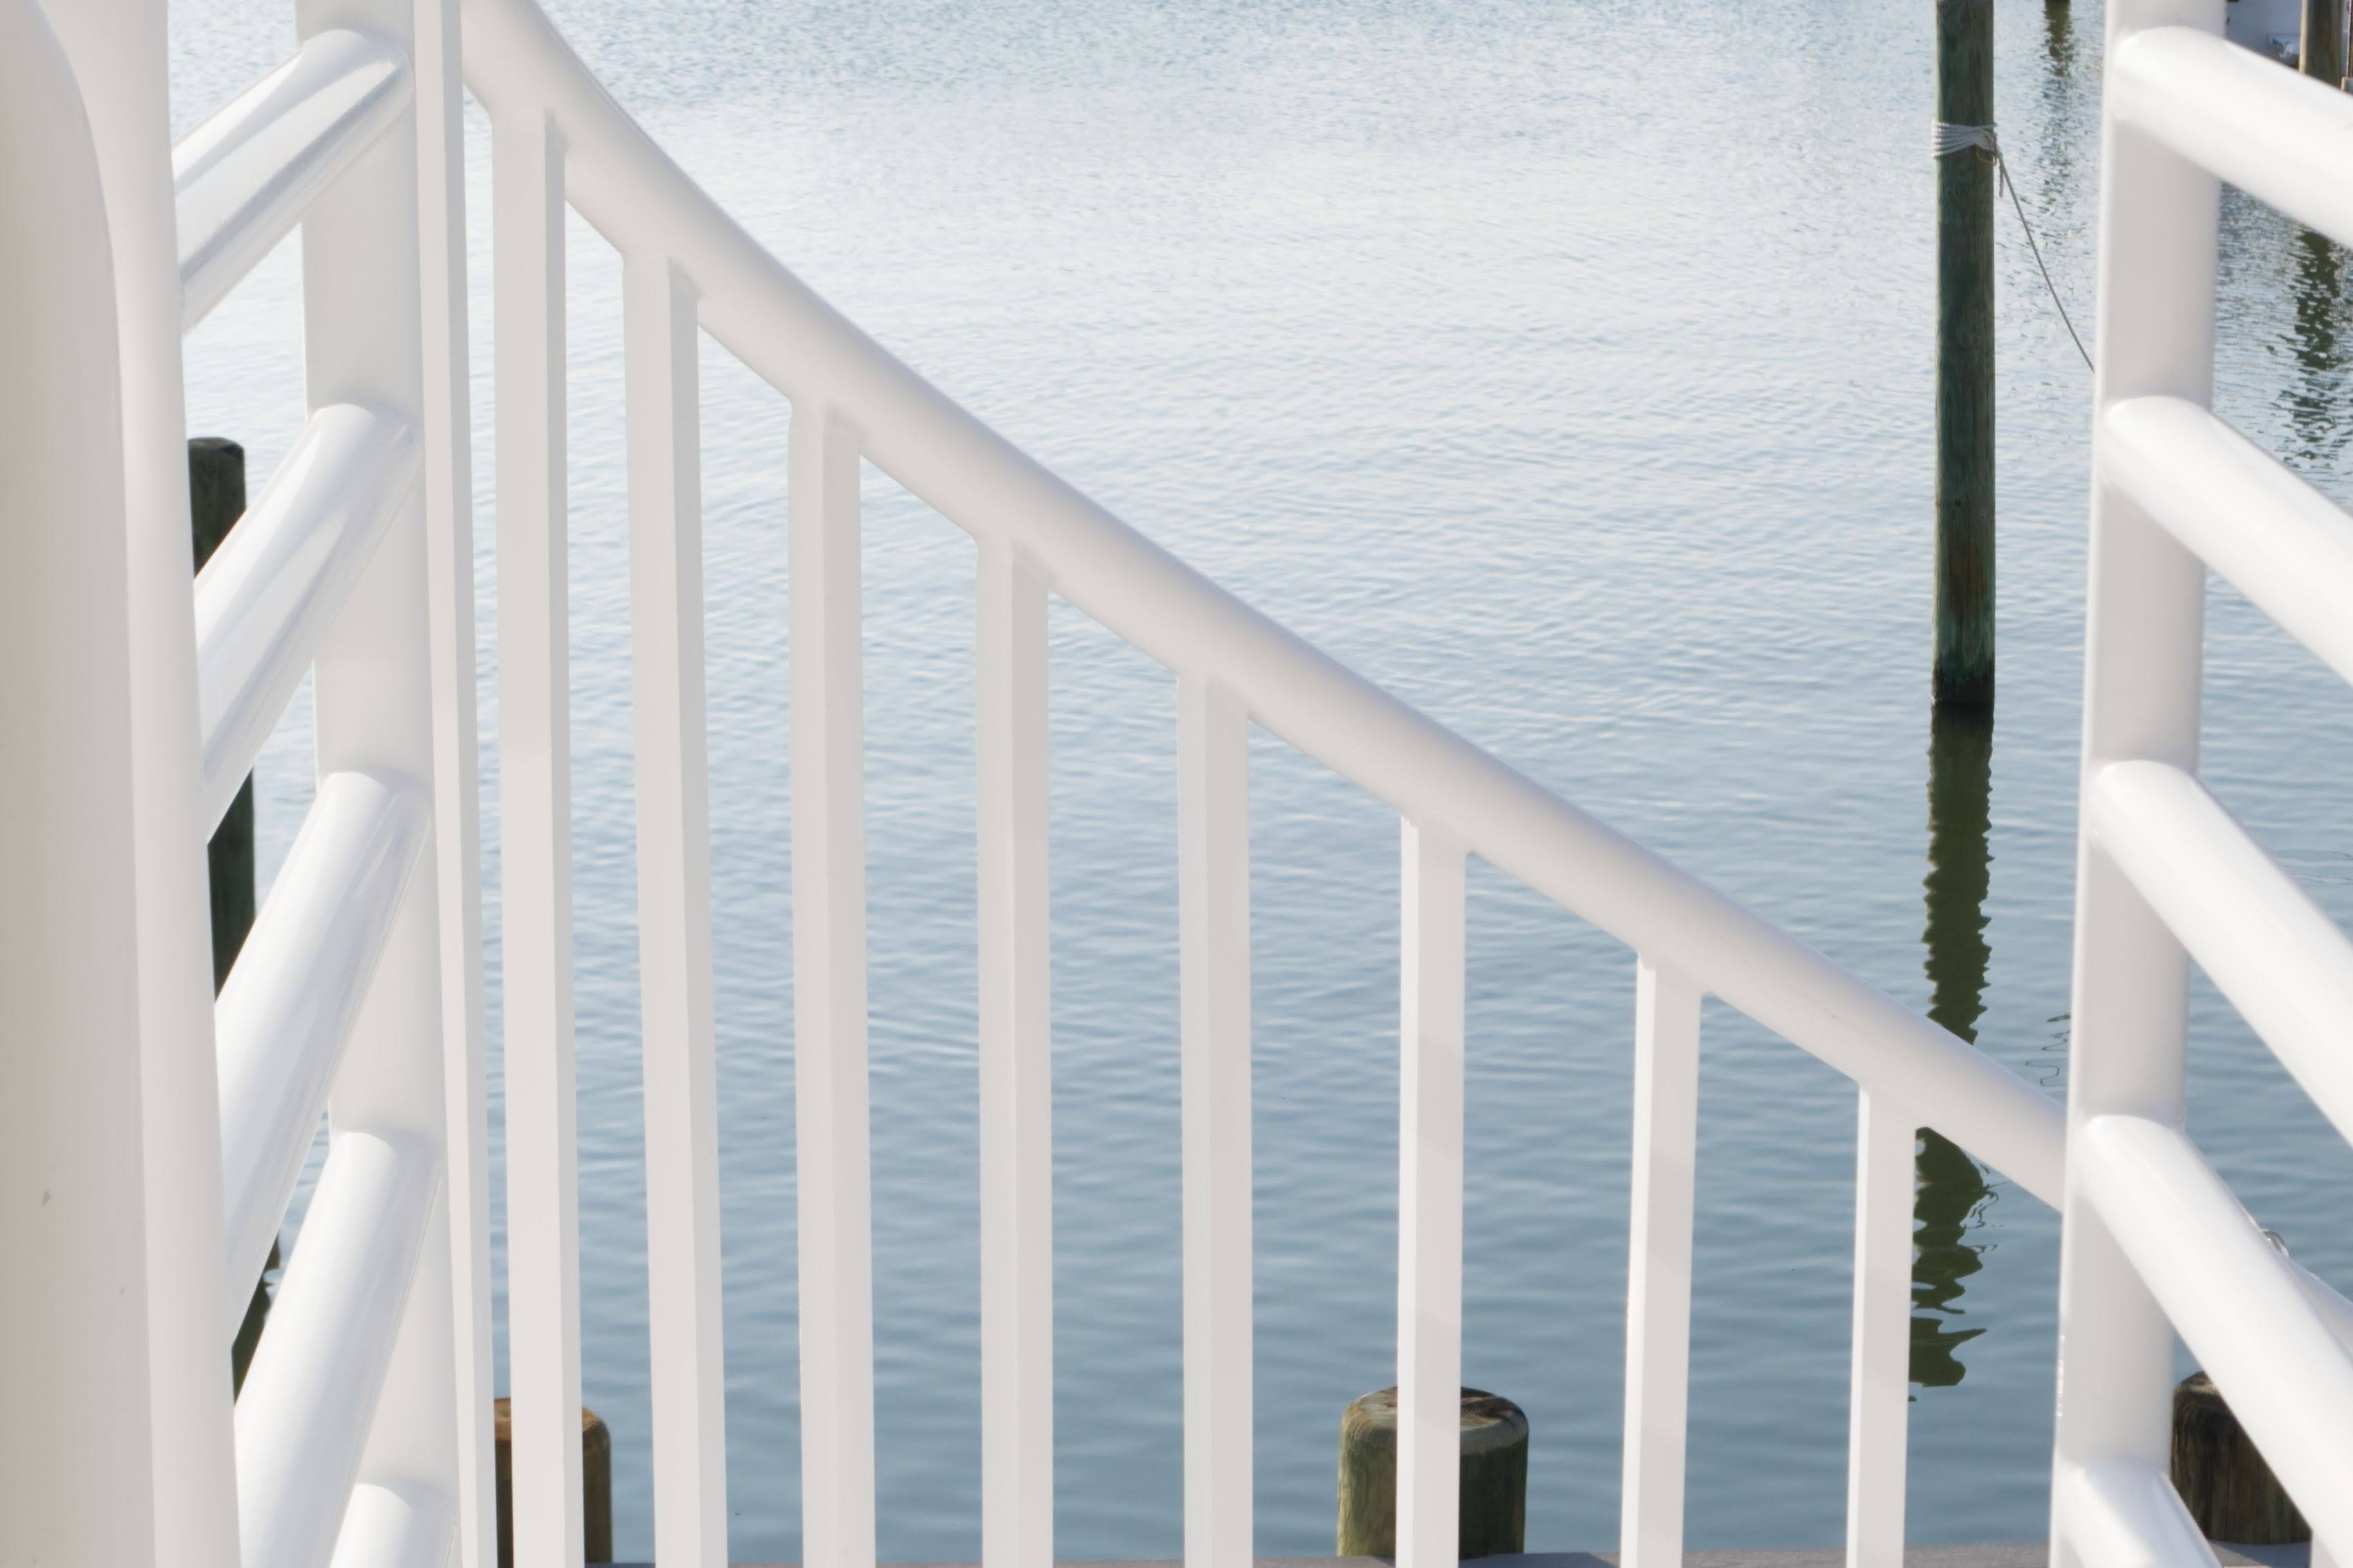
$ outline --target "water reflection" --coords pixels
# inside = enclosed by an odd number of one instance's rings
[[[1928,788],[1929,805],[1925,941],[1931,1017],[1965,1040],[1973,1040],[1981,1012],[1990,953],[1985,932],[1990,861],[1989,837],[1992,724],[1989,716],[1936,710],[1932,717]],[[1967,1239],[1980,1226],[1991,1193],[1976,1161],[1933,1130],[1922,1129],[1917,1161],[1910,1377],[1923,1388],[1957,1385],[1967,1373],[1957,1351],[1985,1330],[1957,1327],[1964,1280],[1980,1270],[1984,1248]]]
[[[2338,321],[2344,282],[2343,251],[2326,236],[2300,226],[2295,228],[2292,254],[2294,268],[2294,328],[2288,343],[2297,372],[2284,381],[2277,396],[2295,437],[2296,456],[2309,463],[2333,462],[2345,449],[2348,436],[2344,393],[2347,356]]]

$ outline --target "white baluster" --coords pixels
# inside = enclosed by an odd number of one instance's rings
[[[799,1285],[804,1561],[812,1568],[871,1568],[875,1554],[862,702],[858,433],[826,408],[812,404],[795,408],[790,430],[790,625],[795,1057],[799,1221]]]
[[[1235,694],[1204,678],[1187,675],[1179,683],[1179,858],[1182,1032],[1184,1418],[1187,1568],[1250,1568],[1253,1559],[1253,1392],[1251,1007],[1248,809],[1249,719]]]
[[[715,1071],[699,437],[699,337],[694,290],[663,256],[632,255],[624,260],[634,721],[637,731],[638,880],[646,1131],[647,1245],[657,1561],[684,1568],[726,1568],[724,1405]]]
[[[1452,1568],[1458,1557],[1462,1220],[1465,852],[1450,836],[1406,822],[1402,837],[1401,1107],[1398,1372],[1399,1394],[1397,1523],[1397,1568]]]
[[[1852,1344],[1847,1568],[1904,1568],[1916,1120],[1902,1106],[1858,1089],[1857,1190]]]
[[[983,1501],[983,1568],[1053,1568],[1053,1483],[1051,1089],[1049,944],[1046,593],[1044,582],[1009,546],[983,545],[978,583],[978,881]]]
[[[1624,1568],[1678,1568],[1683,1548],[1701,993],[1694,986],[1640,960],[1637,988],[1627,1349],[1620,1542]]]
[[[493,215],[498,405],[496,432],[506,1168],[514,1550],[517,1568],[576,1568],[584,1554],[580,1424],[579,1271],[575,1125],[566,531],[563,150],[551,126],[537,114],[522,113],[493,122]]]
[[[433,682],[435,851],[439,894],[448,1145],[446,1174],[456,1327],[454,1347],[458,1493],[452,1508],[462,1568],[494,1568],[495,1550],[490,1169],[481,908],[478,689],[463,124],[459,0],[421,0],[416,5],[412,68],[417,133],[422,308],[424,474],[428,616]]]

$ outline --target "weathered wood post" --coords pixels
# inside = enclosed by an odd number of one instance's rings
[[[207,846],[211,935],[216,994],[224,984],[255,921],[258,907],[253,787],[249,774]],[[245,455],[239,443],[221,437],[195,437],[187,443],[194,559],[199,572],[243,514],[247,505]],[[280,1251],[275,1244],[232,1345],[233,1388],[240,1389],[264,1327],[269,1305],[268,1274],[280,1267]]]
[[[1993,154],[1976,146],[1937,156],[1937,260],[1935,513],[1936,528],[1934,701],[1940,707],[1989,711],[1995,690],[1994,274],[1992,229],[1996,169]],[[1989,128],[1993,122],[1993,7],[1991,0],[1936,0],[1936,119],[1948,127]]]
[[[2346,75],[2346,0],[2303,0],[2299,68],[2303,74],[2321,80],[2332,87],[2343,87]]]
[[[611,1439],[606,1422],[586,1406],[581,1410],[585,1563],[609,1563],[613,1559]],[[494,1405],[496,1545],[499,1568],[514,1568],[511,1399],[501,1396]]]
[[[1525,1415],[1510,1399],[1466,1387],[1461,1394],[1461,1451],[1458,1555],[1463,1559],[1524,1552],[1529,1429]],[[1398,1390],[1393,1387],[1363,1395],[1350,1404],[1343,1415],[1339,1458],[1337,1552],[1342,1556],[1396,1556]]]
[[[2182,1381],[2174,1391],[2170,1469],[2173,1482],[2193,1521],[2209,1540],[2244,1545],[2276,1545],[2311,1541],[2311,1530],[2208,1376],[2201,1371]]]
[[[223,984],[253,923],[257,910],[253,786],[249,774],[208,844],[212,941],[216,992]],[[187,444],[195,566],[201,570],[247,508],[245,458],[241,445],[224,437],[197,437]]]

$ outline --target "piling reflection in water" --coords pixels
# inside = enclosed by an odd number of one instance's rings
[[[2348,442],[2345,389],[2347,357],[2338,325],[2344,282],[2343,251],[2331,240],[2312,229],[2297,227],[2291,248],[2294,268],[2294,324],[2286,343],[2297,365],[2297,374],[2284,382],[2277,396],[2295,437],[2294,456],[2306,463],[2328,463],[2339,457]]]
[[[1926,896],[1925,967],[1931,989],[1929,1016],[1965,1040],[1974,1040],[1991,954],[1985,932],[1990,860],[1989,842],[1992,721],[1989,715],[1937,710],[1933,717],[1929,760],[1928,866],[1924,884]],[[1941,1387],[1957,1384],[1967,1373],[1957,1349],[1986,1331],[1957,1326],[1964,1280],[1981,1269],[1983,1247],[1969,1242],[1992,1195],[1980,1168],[1970,1156],[1935,1131],[1922,1129],[1917,1162],[1910,1378],[1917,1386]]]

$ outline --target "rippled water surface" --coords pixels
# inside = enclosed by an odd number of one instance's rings
[[[1984,736],[1939,736],[1932,876],[1926,621],[1929,614],[1932,9],[1856,0],[564,0],[553,8],[590,65],[744,222],[889,346],[1107,506],[1345,660],[2057,1090],[2064,1077],[2088,379],[2042,293],[2012,215],[2000,214],[2000,719]],[[1052,620],[1058,1551],[1068,1557],[1173,1555],[1181,1535],[1174,684],[1066,605]],[[866,562],[880,1549],[888,1559],[978,1555],[972,549],[964,535],[870,471]],[[1270,1553],[1330,1551],[1337,1419],[1351,1396],[1392,1381],[1395,1249],[1397,835],[1389,812],[1268,738],[1253,750],[1259,1543]],[[1615,1541],[1633,970],[1630,953],[1483,867],[1471,909],[1466,1382],[1509,1394],[1535,1426],[1529,1531],[1535,1548],[1605,1547]],[[788,900],[784,405],[720,349],[702,353],[733,1552],[744,1560],[799,1555]],[[1831,1543],[1841,1534],[1853,1095],[1831,1071],[1719,1007],[1706,1016],[1694,1313],[1690,1536],[1697,1545]],[[574,721],[586,1397],[611,1424],[620,1555],[651,1552],[617,266],[613,252],[576,219],[570,322]],[[2042,1531],[2051,1405],[2055,1225],[2032,1197],[1932,1143],[1926,1153],[1910,1529],[1920,1541],[2031,1538]],[[2210,772],[2220,791],[2339,917],[2353,916],[2353,702],[2255,612],[2219,586],[2211,606]],[[2305,472],[2343,495],[2349,402],[2344,258],[2234,196],[2226,206],[2221,405]],[[2265,1223],[2341,1284],[2353,1268],[2346,1151],[2208,988],[2199,993],[2193,1127]],[[1999,119],[2031,216],[2079,321],[2088,321],[2100,7],[2001,0]],[[191,339],[192,428],[248,444],[258,482],[300,426],[298,280],[290,247]],[[185,127],[290,47],[280,0],[180,0],[176,118]],[[470,154],[480,581],[486,680],[495,672],[486,134]],[[308,710],[298,704],[260,768],[265,871],[282,855],[310,790]],[[495,693],[483,705],[491,931],[497,940]]]

